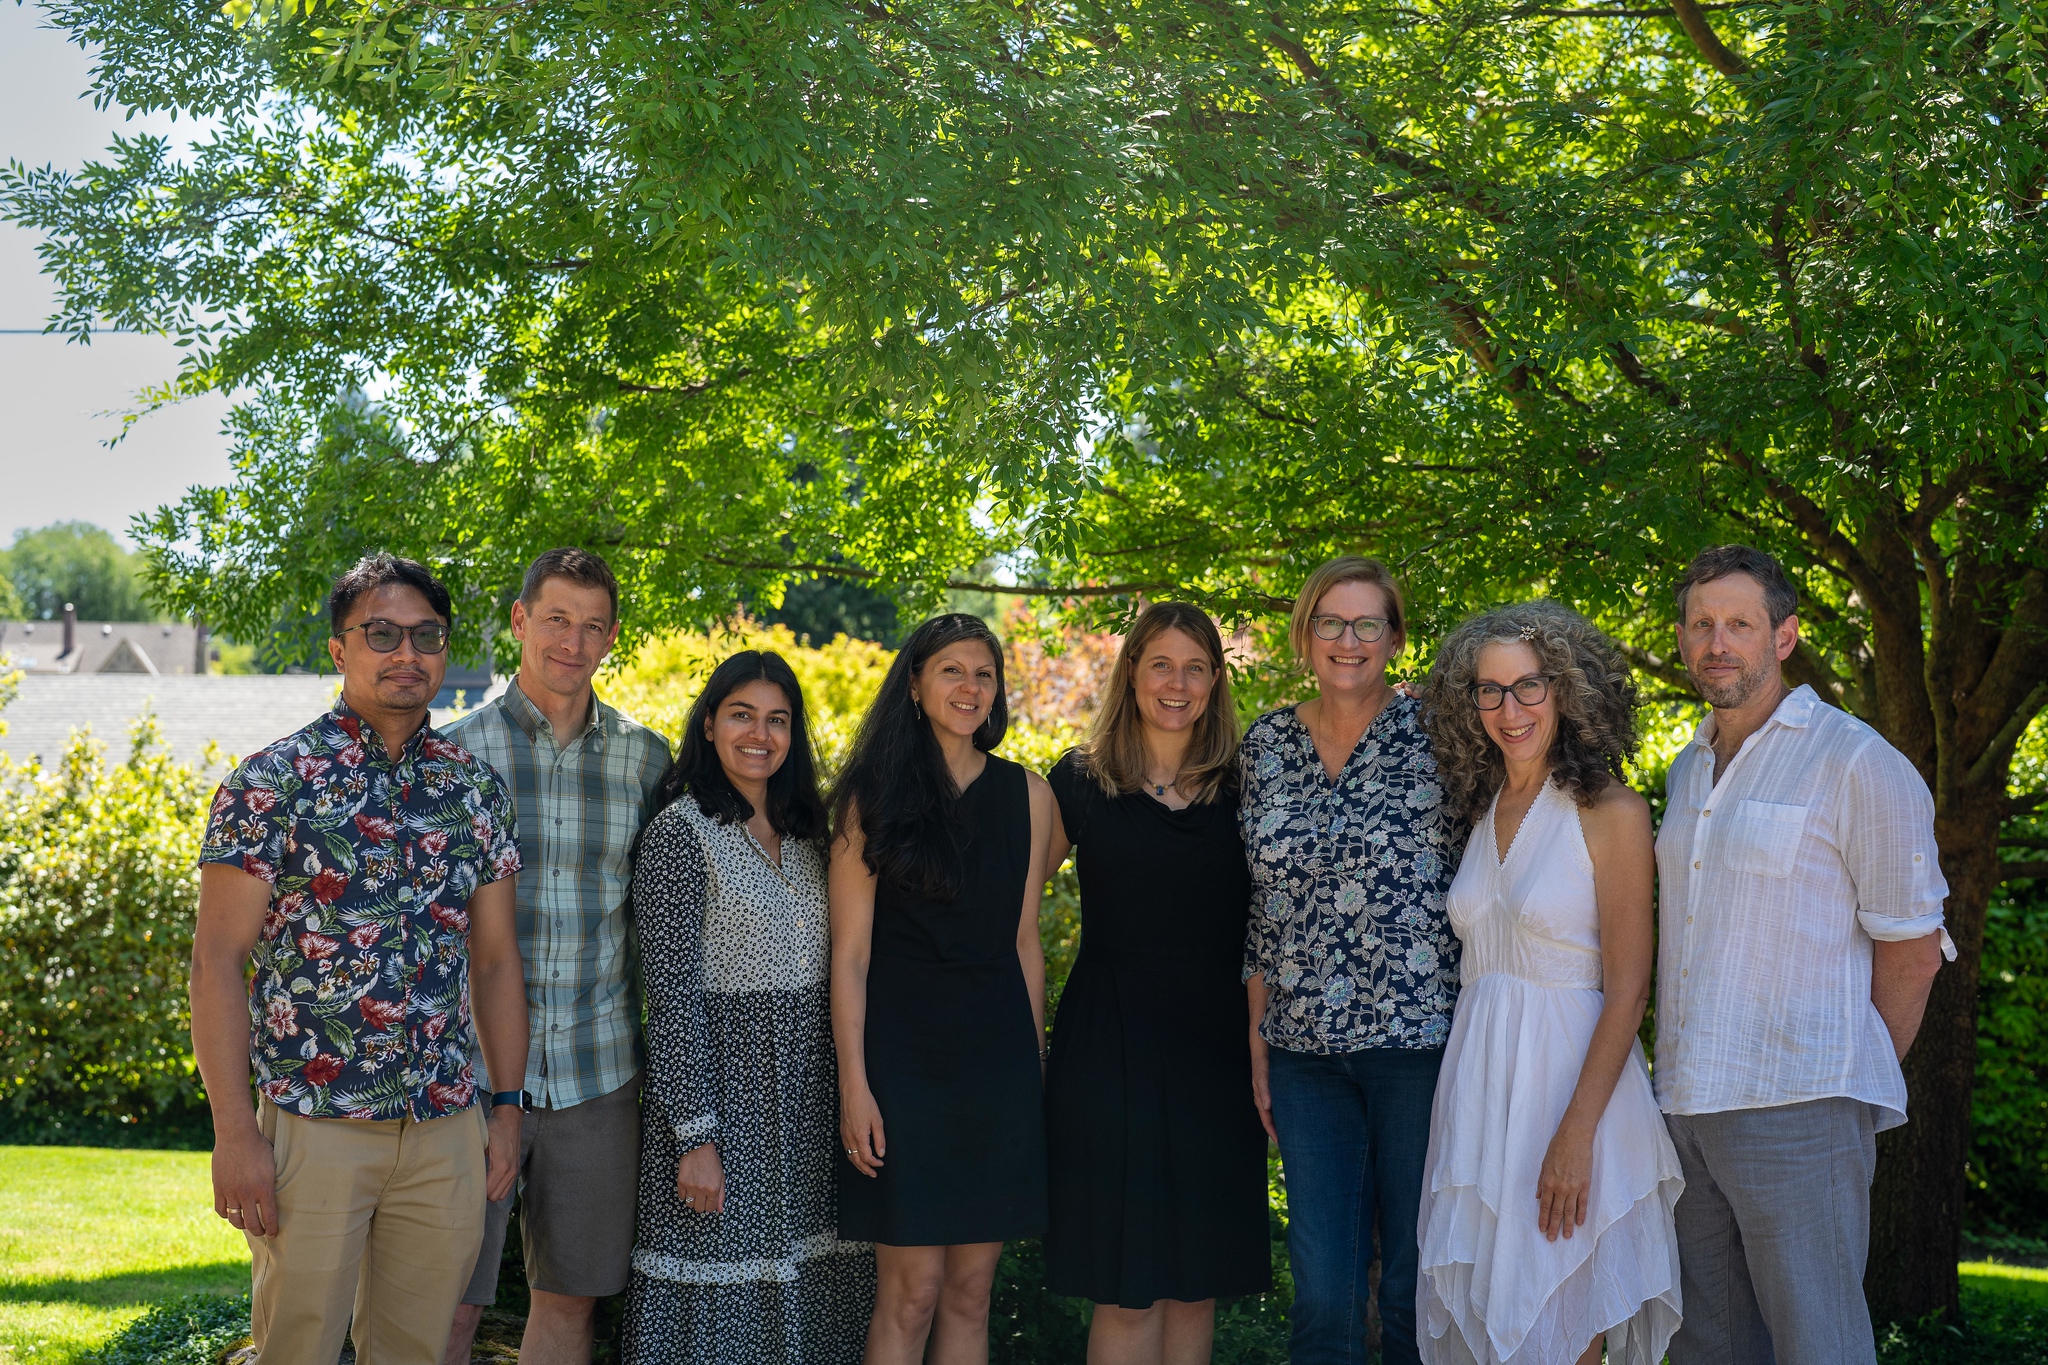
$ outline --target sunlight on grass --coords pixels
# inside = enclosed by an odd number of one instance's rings
[[[2048,1269],[2015,1266],[1993,1261],[1963,1262],[1958,1268],[1964,1287],[1997,1294],[2003,1298],[2035,1308],[2048,1308]]]
[[[172,1294],[246,1289],[248,1254],[242,1236],[213,1215],[207,1153],[40,1147],[0,1147],[0,1361],[10,1365],[56,1365],[101,1342],[139,1314],[145,1304]]]

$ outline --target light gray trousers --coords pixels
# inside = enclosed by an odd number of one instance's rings
[[[1769,1108],[1666,1117],[1687,1185],[1674,1211],[1681,1266],[1683,1324],[1669,1346],[1670,1365],[1872,1365],[1875,1359],[1873,1332],[1862,1287],[1869,1238],[1869,1191],[1877,1158],[1871,1106],[1844,1097]]]

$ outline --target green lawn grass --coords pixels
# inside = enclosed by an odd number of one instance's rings
[[[1993,1295],[2032,1310],[2048,1310],[2048,1269],[2015,1266],[1993,1261],[1961,1263],[1959,1271],[1964,1289]]]
[[[240,1235],[212,1214],[207,1153],[119,1149],[0,1146],[0,1365],[63,1365],[104,1342],[156,1300],[195,1292],[241,1292],[248,1287],[248,1252]],[[2048,1312],[2048,1270],[1972,1261],[1960,1266],[1967,1311],[2000,1319]]]
[[[87,1148],[0,1146],[0,1362],[10,1365],[60,1365],[110,1337],[154,1300],[195,1291],[235,1292],[248,1288],[248,1250],[241,1235],[213,1214],[207,1153]]]

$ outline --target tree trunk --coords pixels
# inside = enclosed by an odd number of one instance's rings
[[[1871,1199],[1871,1250],[1864,1281],[1871,1311],[1876,1322],[1914,1321],[1940,1310],[1951,1323],[1959,1316],[1957,1264],[1960,1253],[1975,1067],[1978,985],[1986,907],[1998,879],[1997,841],[2006,803],[2003,770],[1997,784],[1965,789],[1954,810],[1937,813],[1936,836],[1950,895],[1946,903],[1947,926],[1957,948],[1957,961],[1945,964],[1935,979],[1921,1032],[1903,1064],[1909,1090],[1910,1122],[1878,1137],[1879,1162]]]

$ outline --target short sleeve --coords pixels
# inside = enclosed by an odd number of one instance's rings
[[[1078,749],[1069,749],[1048,773],[1047,778],[1059,810],[1062,827],[1069,842],[1077,847],[1082,843],[1093,797],[1100,797],[1100,789],[1086,769],[1084,757]]]
[[[287,845],[291,818],[286,784],[282,779],[281,764],[267,752],[249,758],[228,775],[216,792],[209,813],[198,863],[230,865],[275,886]]]
[[[1879,942],[1919,939],[1944,928],[1943,904],[1950,891],[1939,866],[1932,797],[1916,769],[1885,740],[1875,736],[1847,767],[1837,818],[1838,845],[1857,894],[1857,919],[1867,934]]]
[[[479,854],[486,870],[478,879],[478,886],[485,885],[516,875],[523,865],[518,839],[518,819],[516,807],[509,790],[493,768],[479,760],[483,773],[481,806],[489,815],[489,829]]]

